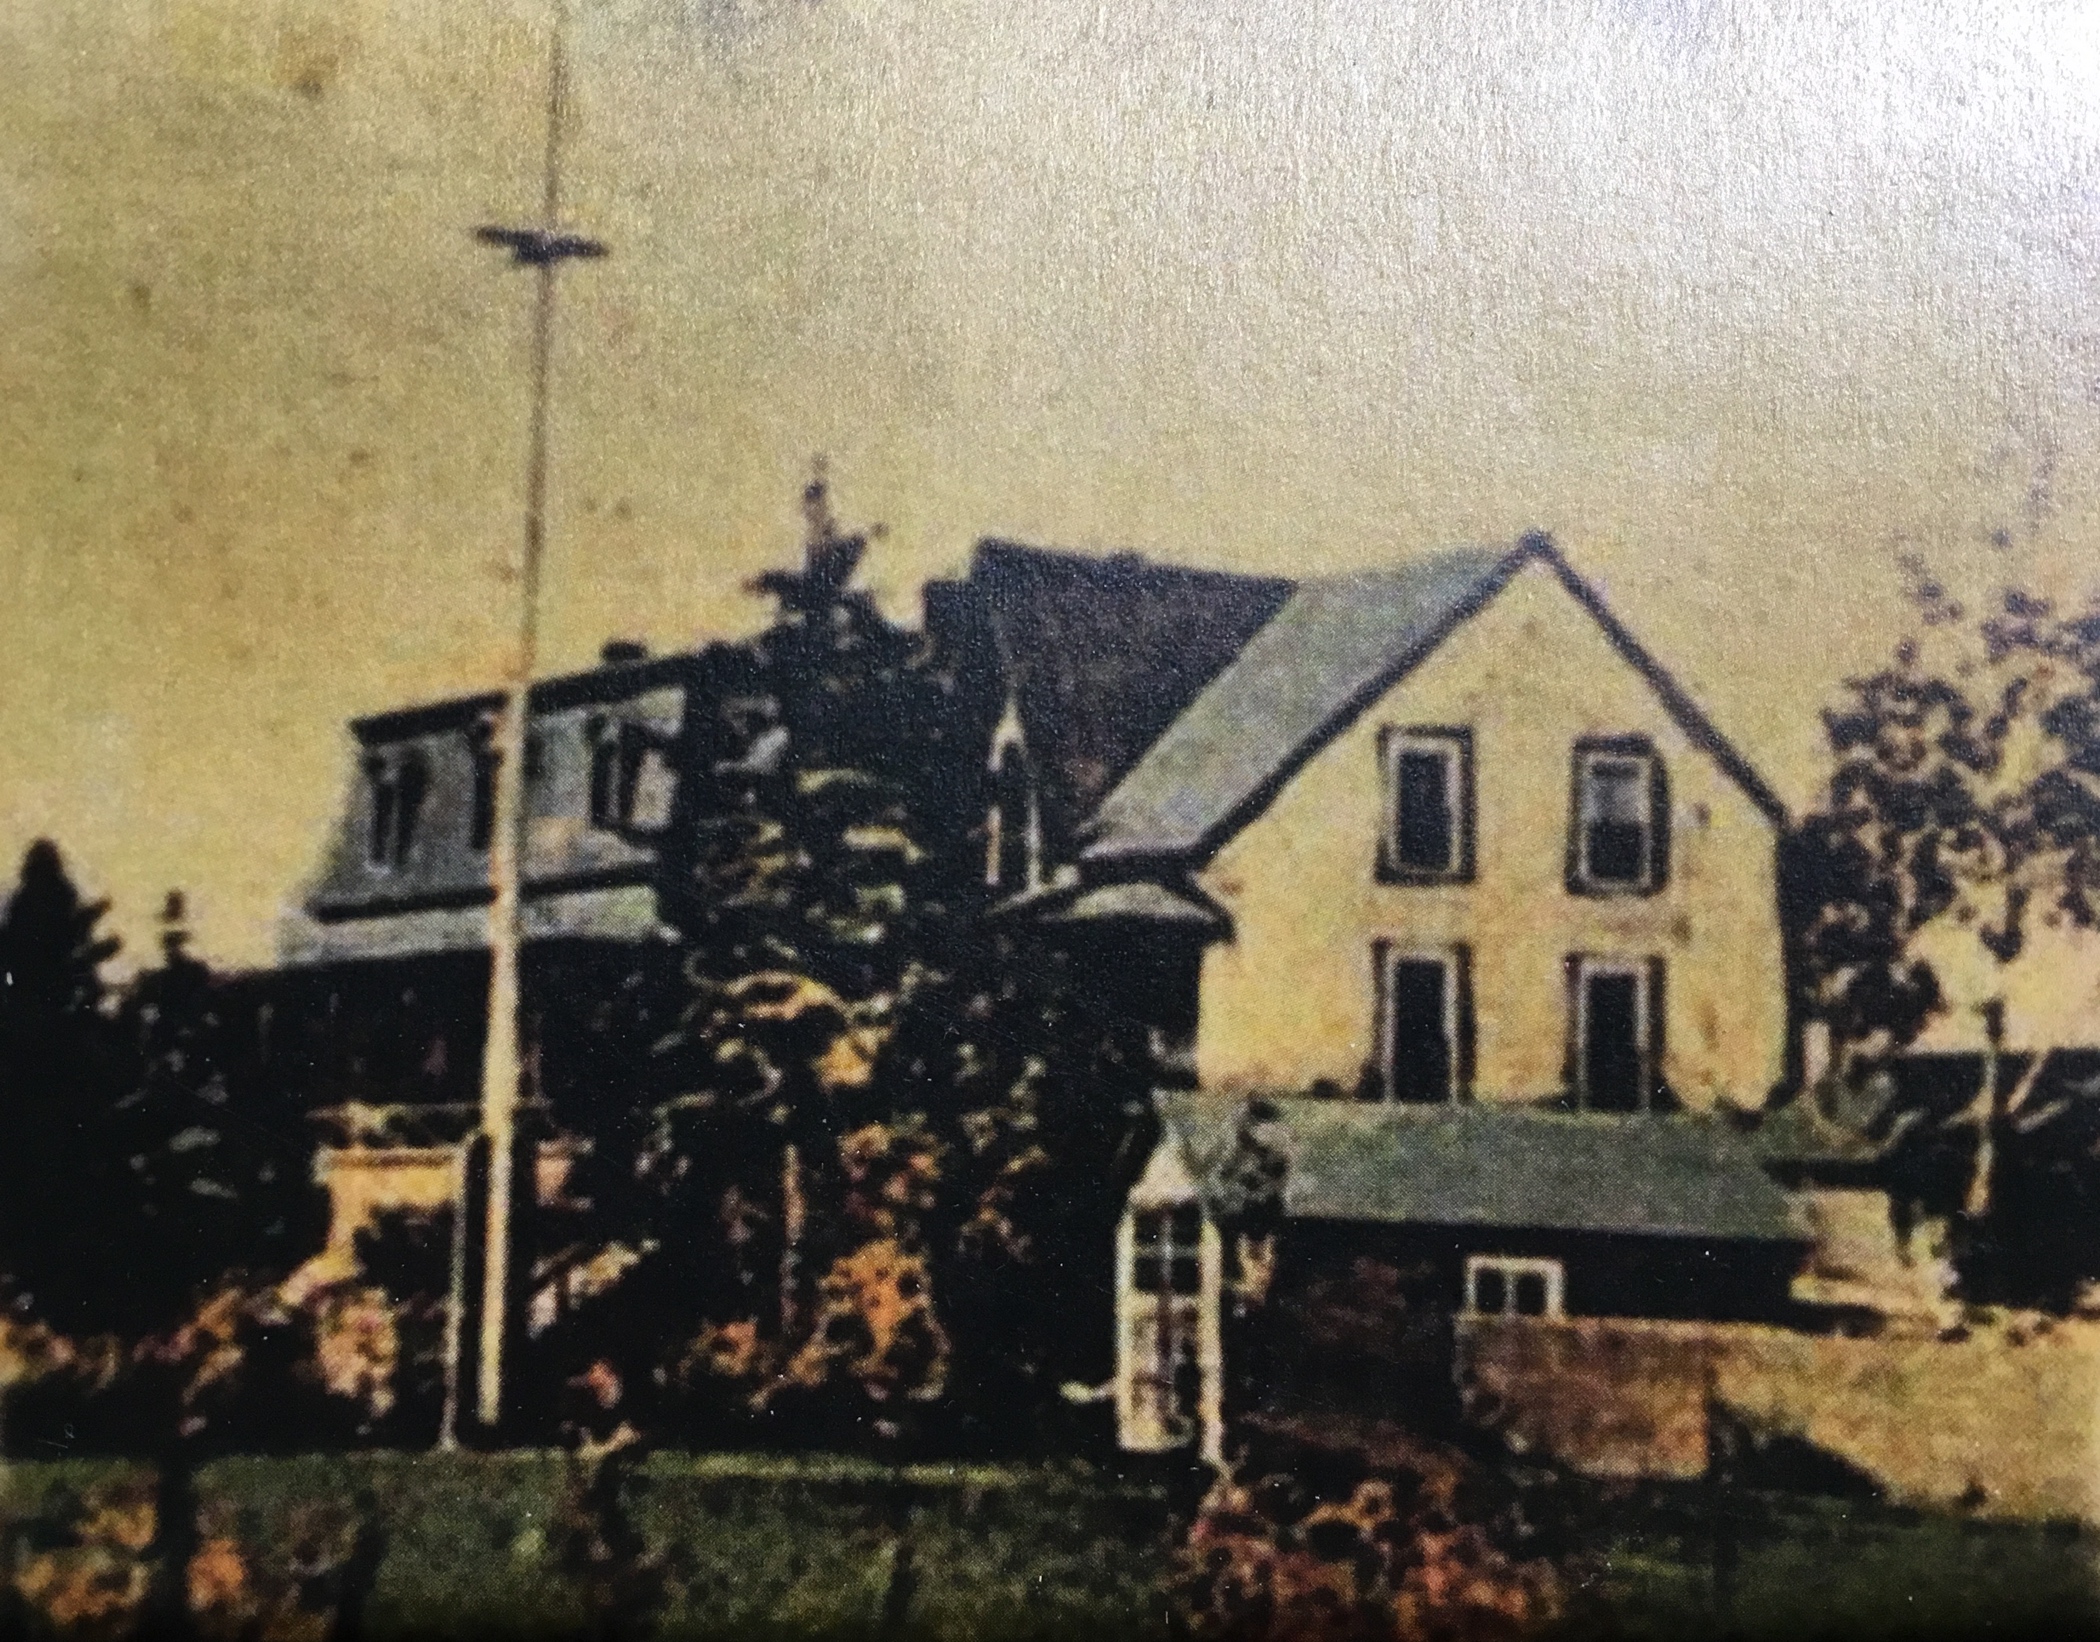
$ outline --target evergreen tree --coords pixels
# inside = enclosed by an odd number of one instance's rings
[[[39,839],[26,852],[16,888],[0,918],[0,1266],[35,1307],[63,1327],[92,1292],[94,1229],[85,1222],[109,1185],[108,1122],[126,1073],[120,1038],[107,1007],[102,967],[118,951],[118,942],[98,929],[108,904],[82,900],[54,843]]]
[[[667,1092],[598,1141],[581,1177],[605,1234],[645,1253],[626,1281],[582,1319],[569,1350],[577,1365],[612,1347],[633,1386],[656,1370],[772,1410],[799,1403],[798,1431],[817,1436],[827,1406],[853,1431],[904,1429],[907,1408],[937,1400],[990,1408],[1032,1388],[1053,1403],[1058,1377],[1106,1371],[1089,1342],[1108,1327],[1107,1248],[1122,1187],[1145,1145],[1153,1070],[1144,1032],[1100,1006],[1073,965],[988,927],[981,847],[985,750],[962,733],[953,672],[921,635],[891,622],[853,579],[873,534],[839,527],[820,475],[803,496],[807,533],[802,567],[758,578],[775,618],[759,636],[719,657],[717,743],[689,750],[664,897],[687,951],[688,1001],[661,1045],[655,1074]]]
[[[192,954],[184,896],[171,891],[161,911],[161,964],[140,974],[123,999],[119,1017],[132,1064],[129,1086],[113,1105],[111,1135],[117,1161],[115,1196],[103,1215],[128,1270],[120,1326],[135,1330],[165,1329],[184,1316],[206,1290],[225,1281],[281,1276],[319,1243],[319,1196],[307,1177],[312,1137],[258,1074],[253,1037],[239,1001],[222,978]]]

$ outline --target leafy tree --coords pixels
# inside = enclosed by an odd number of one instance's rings
[[[1968,928],[2000,973],[2026,949],[2036,925],[2090,929],[2100,923],[2100,603],[2069,617],[2033,594],[2009,589],[1979,618],[1912,560],[1908,592],[1918,623],[1885,668],[1847,683],[1843,702],[1824,717],[1835,766],[1825,806],[1805,819],[1790,845],[1786,889],[1809,1013],[1830,1025],[1842,1077],[1908,1046],[1946,1003],[1941,983],[1918,944],[1928,927]],[[2037,1136],[2047,1117],[2022,1111],[2041,1082],[2046,1045],[2011,1089],[2000,1065],[2007,1001],[2002,988],[1981,1003],[1987,1048],[1977,1097],[1963,1117],[1969,1183],[1960,1207],[1973,1228],[1990,1219],[2000,1162],[2016,1127]],[[1916,1130],[1916,1144],[1941,1144],[1945,1137],[1930,1125]]]

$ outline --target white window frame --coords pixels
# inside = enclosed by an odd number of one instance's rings
[[[1223,1245],[1216,1223],[1196,1199],[1158,1199],[1135,1192],[1118,1224],[1116,1240],[1117,1360],[1114,1386],[1120,1446],[1130,1452],[1158,1452],[1193,1444],[1207,1462],[1223,1460],[1222,1355]],[[1156,1291],[1141,1291],[1136,1284],[1138,1218],[1152,1212],[1167,1216],[1158,1246],[1165,1286]],[[1196,1258],[1197,1288],[1187,1294],[1172,1291],[1172,1262],[1176,1255]],[[1198,1212],[1197,1240],[1192,1246],[1173,1242],[1171,1214],[1178,1208]],[[1179,1364],[1194,1368],[1195,1406],[1183,1406],[1178,1396]]]
[[[1565,1270],[1563,1261],[1557,1258],[1473,1255],[1466,1258],[1464,1269],[1463,1314],[1469,1317],[1529,1317],[1535,1314],[1519,1313],[1511,1303],[1495,1313],[1482,1311],[1478,1304],[1478,1286],[1481,1275],[1493,1273],[1503,1277],[1506,1299],[1513,1302],[1516,1282],[1522,1276],[1538,1276],[1545,1280],[1545,1308],[1534,1317],[1558,1320],[1565,1316]]]
[[[1587,1075],[1589,1060],[1589,981],[1598,976],[1631,976],[1635,983],[1635,1043],[1639,1066],[1639,1084],[1634,1112],[1647,1112],[1651,1107],[1660,1069],[1655,1064],[1654,979],[1652,958],[1582,955],[1577,958],[1573,1001],[1575,1062],[1572,1071],[1578,1108],[1586,1111],[1595,1109]]]
[[[1468,809],[1471,796],[1467,767],[1471,746],[1469,734],[1457,728],[1389,727],[1386,734],[1382,788],[1383,876],[1390,881],[1411,882],[1463,881],[1469,874],[1468,845],[1473,821]],[[1443,764],[1446,805],[1449,818],[1448,856],[1444,864],[1432,867],[1405,862],[1401,855],[1401,770],[1403,757],[1411,752],[1437,755]]]
[[[1575,858],[1577,879],[1584,889],[1596,893],[1648,893],[1656,887],[1659,877],[1657,818],[1654,805],[1655,771],[1659,757],[1652,749],[1590,746],[1577,749]],[[1634,788],[1641,811],[1642,853],[1640,874],[1634,879],[1607,879],[1596,876],[1590,860],[1590,833],[1594,818],[1592,771],[1604,764],[1632,765],[1638,773]]]
[[[1446,1048],[1447,1080],[1446,1102],[1456,1102],[1465,1096],[1461,1062],[1461,955],[1457,948],[1409,948],[1392,941],[1375,953],[1384,973],[1377,978],[1382,1017],[1377,1024],[1378,1066],[1382,1100],[1397,1104],[1397,1036],[1398,1018],[1396,976],[1397,966],[1404,962],[1436,963],[1443,969],[1443,1032]]]

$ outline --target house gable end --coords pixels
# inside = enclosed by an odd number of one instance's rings
[[[1481,611],[1531,562],[1542,563],[1652,691],[1692,745],[1714,761],[1776,831],[1788,824],[1784,804],[1660,662],[1638,642],[1545,535],[1533,533],[1497,557],[1477,549],[1451,552],[1396,573],[1307,584],[1155,743],[1089,822],[1083,859],[1097,871],[1146,870],[1165,860],[1200,867],[1265,810],[1300,770],[1441,647],[1458,628]]]

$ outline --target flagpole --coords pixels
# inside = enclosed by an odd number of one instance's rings
[[[486,1173],[474,1403],[476,1419],[485,1434],[494,1434],[504,1420],[508,1350],[518,1321],[514,1316],[517,1213],[520,1196],[534,1191],[531,1160],[520,1156],[518,1119],[525,1058],[521,1016],[522,879],[528,836],[529,691],[537,660],[542,572],[545,549],[551,359],[558,269],[570,258],[603,256],[604,245],[560,232],[560,148],[567,97],[566,6],[556,0],[551,28],[540,222],[529,229],[482,227],[476,237],[511,250],[514,264],[532,268],[535,277],[523,539],[520,561],[517,636],[494,737],[495,774],[489,868],[489,973],[478,1143]],[[474,1164],[470,1159],[462,1180],[461,1213],[472,1213]]]

